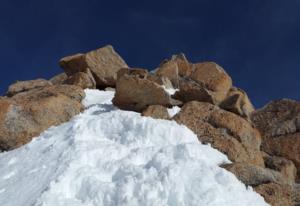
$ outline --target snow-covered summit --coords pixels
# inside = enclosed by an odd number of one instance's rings
[[[52,127],[28,144],[18,149],[0,154],[0,206],[86,206],[149,205],[162,206],[166,205],[205,206],[264,206],[269,204],[264,202],[263,198],[237,180],[234,175],[219,167],[220,164],[229,162],[225,155],[207,145],[202,145],[198,140],[195,134],[185,126],[179,125],[175,121],[159,120],[145,117],[141,117],[139,113],[118,110],[111,103],[114,93],[94,90],[86,90],[86,97],[84,103],[86,110],[68,122],[56,127]]]

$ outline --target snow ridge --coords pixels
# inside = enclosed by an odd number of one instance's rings
[[[191,206],[195,205],[212,206],[264,206],[269,204],[264,202],[263,198],[237,180],[234,175],[219,167],[218,165],[230,162],[225,155],[207,145],[202,145],[193,132],[184,126],[173,121],[157,120],[147,117],[141,117],[138,113],[119,110],[112,105],[111,100],[115,93],[92,90],[86,90],[87,97],[83,102],[87,109],[69,122],[56,127],[52,127],[30,143],[16,150],[0,154],[0,201],[2,206],[95,206],[140,205],[147,206],[182,205]]]

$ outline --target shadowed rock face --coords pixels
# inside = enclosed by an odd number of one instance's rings
[[[221,109],[218,107],[208,103],[192,101],[193,102],[186,103],[178,114],[173,119],[179,123],[185,125],[196,133],[200,141],[206,143],[210,143],[216,148],[228,155],[229,159],[235,162],[249,162],[260,166],[264,165],[261,153],[259,148],[261,143],[260,134],[251,125],[248,121],[234,114]]]
[[[11,98],[0,98],[0,150],[10,150],[16,148],[29,142],[33,137],[37,136],[42,132],[51,126],[60,124],[67,121],[83,109],[81,102],[85,95],[83,90],[79,87],[66,85],[60,86],[52,86],[34,89],[27,92],[20,93]]]
[[[66,57],[60,60],[60,65],[64,70],[68,76],[72,76],[74,74],[78,72],[85,72],[87,68],[91,71],[96,81],[98,87],[107,87],[116,85],[117,76],[117,72],[122,68],[127,68],[128,66],[122,58],[115,51],[112,46],[108,45],[99,49],[91,51],[85,54],[78,54]]]
[[[65,84],[74,85],[78,86],[84,89],[88,89],[87,88],[91,89],[95,89],[96,87],[96,83],[94,78],[89,69],[85,72],[80,72],[76,73],[69,77],[64,81]]]

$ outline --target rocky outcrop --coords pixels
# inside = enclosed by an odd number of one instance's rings
[[[173,119],[179,123],[185,125],[197,134],[199,140],[205,143],[211,143],[212,146],[227,154],[230,159],[234,162],[246,162],[262,166],[264,165],[261,153],[260,152],[260,146],[261,142],[260,135],[257,130],[253,128],[249,122],[242,118],[234,114],[221,109],[218,107],[208,103],[192,101],[184,105],[179,113]]]
[[[112,46],[108,45],[99,49],[91,51],[85,54],[76,54],[71,56],[65,57],[59,61],[59,63],[69,77],[76,73],[81,72],[85,72],[87,68],[91,71],[96,81],[98,87],[104,88],[107,87],[114,87],[116,84],[117,76],[117,72],[122,68],[126,68],[129,66],[125,62],[117,53]]]
[[[9,86],[9,88],[7,92],[7,96],[11,97],[19,93],[28,91],[32,89],[37,88],[49,86],[53,85],[52,84],[51,82],[44,79],[37,79],[35,80],[23,81],[19,81]]]
[[[271,155],[279,156],[287,158],[289,160],[293,161],[297,169],[298,179],[300,178],[300,116],[300,103],[296,101],[285,99],[284,99],[271,102],[261,109],[254,112],[251,116],[251,118],[255,126],[258,128],[262,135],[263,139],[262,146],[262,150]]]
[[[60,86],[51,86],[32,89],[29,91],[20,93],[10,98],[0,98],[0,150],[11,150],[27,143],[34,137],[38,135],[49,127],[60,124],[67,121],[82,110],[81,100],[83,99],[85,95],[82,89],[76,86],[62,85]]]
[[[141,78],[135,75],[123,75],[117,82],[115,96],[113,100],[114,105],[115,105],[122,109],[136,111],[140,112],[147,108],[148,106],[153,105],[160,105],[168,107],[179,104],[179,102],[171,98],[169,94],[165,91],[163,87],[162,87],[156,83],[145,78]]]
[[[235,87],[231,88],[226,98],[219,106],[225,110],[232,112],[241,116],[247,119],[251,118],[250,117],[250,114],[255,110],[252,104],[245,91]]]
[[[143,116],[151,117],[155,119],[168,119],[170,118],[167,108],[160,105],[151,105],[145,109],[142,113],[142,117]]]

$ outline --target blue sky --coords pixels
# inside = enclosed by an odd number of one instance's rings
[[[247,91],[255,106],[260,107],[273,99],[288,98],[300,100],[300,67],[300,0],[251,0],[246,1],[234,0],[219,0],[129,1],[73,0],[48,1],[32,0],[23,1],[19,0],[2,0],[0,8],[0,54],[1,62],[0,93],[4,94],[10,84],[17,80],[26,80],[38,78],[48,78],[63,71],[58,67],[58,60],[62,57],[74,53],[88,51],[111,43],[130,66],[151,69],[155,68],[162,60],[176,53],[184,52],[191,62],[210,61],[216,61],[232,76],[235,85]]]

